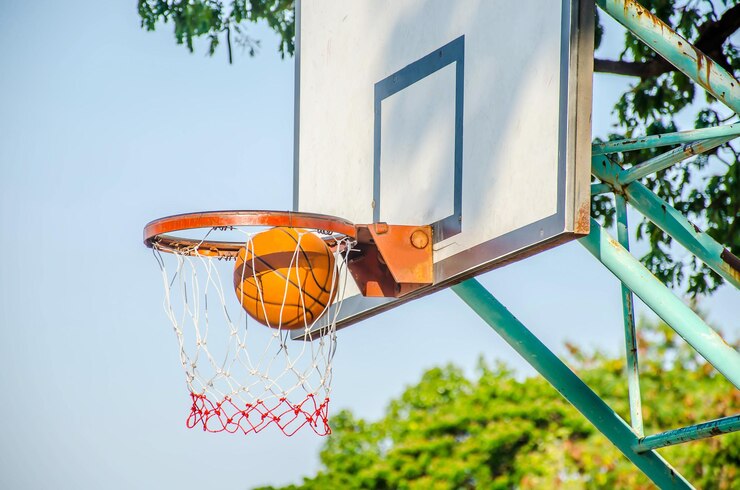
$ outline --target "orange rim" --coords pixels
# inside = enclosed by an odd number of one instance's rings
[[[184,230],[214,228],[228,228],[242,226],[279,226],[317,230],[334,234],[340,234],[350,238],[356,238],[356,229],[354,224],[346,220],[332,216],[319,214],[284,211],[274,211],[255,210],[251,211],[217,211],[181,214],[157,219],[147,224],[144,229],[144,244],[151,248],[155,246],[158,250],[196,255],[223,257],[234,257],[244,243],[201,240],[181,237],[173,235]]]

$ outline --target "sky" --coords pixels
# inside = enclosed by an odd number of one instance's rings
[[[153,33],[141,30],[134,1],[0,1],[0,152],[0,242],[6,258],[0,262],[0,431],[0,489],[239,488],[294,483],[318,470],[321,438],[306,430],[289,439],[274,430],[246,437],[187,430],[184,422],[189,406],[174,335],[162,311],[162,289],[156,261],[140,241],[143,225],[154,218],[189,211],[220,209],[289,209],[292,202],[293,132],[293,59],[282,60],[275,49],[277,41],[264,27],[252,28],[254,36],[263,40],[261,52],[254,59],[237,50],[235,64],[228,65],[224,51],[211,58],[176,45],[169,25]],[[341,331],[334,367],[332,411],[347,408],[360,417],[379,418],[388,402],[432,366],[452,362],[472,373],[479,358],[503,360],[524,376],[534,372],[450,291],[443,291]],[[619,282],[575,242],[481,276],[482,283],[553,350],[561,353],[566,339],[616,354],[623,351]],[[733,339],[739,334],[737,292],[725,287],[702,302],[711,322]],[[617,77],[597,76],[594,91],[594,135],[605,135],[611,122],[610,109],[625,82]],[[610,47],[618,46],[620,31],[613,30]]]

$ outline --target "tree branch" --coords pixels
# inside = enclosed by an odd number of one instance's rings
[[[622,61],[614,60],[594,59],[594,71],[601,73],[610,73],[620,75],[644,78],[649,78],[657,76],[670,71],[675,70],[675,67],[662,58],[656,58],[647,62]]]
[[[233,64],[232,52],[231,33],[230,27],[227,23],[226,30],[226,37],[228,52],[228,61],[230,65]]]
[[[725,11],[721,17],[715,21],[710,20],[701,25],[698,29],[699,34],[693,45],[708,56],[719,65],[731,72],[731,68],[723,51],[723,45],[728,38],[740,28],[740,3]],[[594,59],[594,72],[607,73],[644,78],[651,78],[677,69],[661,57],[657,56],[650,60],[642,62],[615,60]]]

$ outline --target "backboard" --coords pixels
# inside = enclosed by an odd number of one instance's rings
[[[294,210],[340,216],[357,224],[380,222],[408,225],[433,225],[434,284],[399,298],[366,298],[356,292],[345,297],[338,328],[418,297],[589,233],[591,89],[593,50],[593,1],[584,0],[527,0],[516,5],[504,0],[309,0],[296,2],[297,27]]]

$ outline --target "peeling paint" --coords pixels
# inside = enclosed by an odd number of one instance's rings
[[[727,267],[723,267],[729,275],[730,275],[738,282],[740,282],[740,259],[731,252],[725,247],[719,256]]]
[[[585,202],[579,207],[576,218],[575,228],[574,232],[580,234],[588,234],[590,230],[590,199],[589,202]]]
[[[711,80],[714,64],[713,60],[706,55],[693,45],[690,45],[694,51],[697,68],[698,81],[701,82],[705,89],[716,95],[714,90],[711,87]],[[704,70],[704,81],[701,80],[702,70]]]
[[[662,30],[669,27],[665,23],[636,1],[632,0],[624,0],[624,7],[625,15],[628,15],[630,10],[631,9],[635,11],[635,15],[639,21],[639,16],[645,15],[650,22],[655,26]]]

